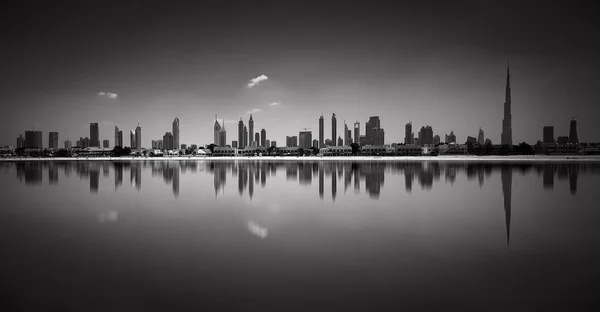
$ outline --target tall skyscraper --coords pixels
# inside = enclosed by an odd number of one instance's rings
[[[512,145],[512,126],[511,103],[511,97],[510,82],[510,78],[509,67],[507,67],[507,74],[506,91],[504,107],[504,116],[502,124],[501,144],[505,144]]]
[[[53,149],[57,149],[58,147],[58,132],[49,132],[49,137],[48,148]]]
[[[344,145],[343,138],[342,140],[341,136],[339,136],[337,142],[337,146],[342,146]]]
[[[99,130],[98,123],[90,123],[90,146],[93,147],[100,147],[99,132]]]
[[[353,142],[359,144],[360,144],[360,123],[357,121],[355,121],[354,126],[354,138]]]
[[[240,117],[240,121],[238,123],[238,144],[239,148],[245,148],[245,146],[244,141],[245,143],[244,134],[244,124],[242,118],[243,117]]]
[[[220,130],[219,131],[219,144],[217,145],[225,147],[227,144],[226,131],[225,126],[225,122],[223,118],[223,124]]]
[[[484,145],[484,140],[485,140],[484,136],[484,132],[481,127],[479,130],[478,136],[478,140],[477,141],[480,145]]]
[[[25,131],[24,147],[27,148],[43,148],[42,143],[42,132],[40,131],[33,130],[29,131]]]
[[[217,115],[215,113],[214,133],[213,131],[214,137],[213,143],[218,146],[222,146],[220,142],[220,134],[221,126],[218,121],[217,119]]]
[[[322,113],[321,116],[319,118],[319,148],[323,148],[325,147],[324,136],[324,117]]]
[[[367,145],[382,146],[384,145],[384,130],[380,126],[380,121],[379,116],[371,116],[366,124],[366,131],[365,136]]]
[[[115,126],[114,131],[114,146],[123,146],[122,141],[122,133],[117,126]]]
[[[548,143],[546,144],[554,143],[554,127],[552,126],[544,126],[543,129],[543,143]]]
[[[345,120],[344,123],[344,144],[342,145],[348,146],[350,145],[351,135],[351,133],[347,125]]]
[[[431,126],[427,125],[428,126],[423,126],[420,130],[418,135],[419,141],[419,145],[422,146],[433,144],[433,131]]]
[[[167,150],[173,150],[174,148],[174,140],[173,136],[171,132],[166,132],[164,136],[163,135],[162,145],[162,149]],[[158,143],[160,149],[160,142],[159,144]]]
[[[569,141],[570,143],[577,144],[579,143],[577,132],[577,122],[575,118],[572,118],[570,122]]]
[[[264,128],[261,130],[260,139],[260,146],[265,147],[267,147],[266,142],[266,130]]]
[[[255,135],[253,143],[253,147],[255,147],[259,146],[260,140],[260,135],[257,131],[257,133],[255,133]]]
[[[140,126],[138,121],[138,126],[136,127],[135,134],[135,138],[136,148],[137,150],[141,150],[142,148],[142,130]]]
[[[334,147],[336,145],[337,133],[336,128],[337,130],[337,120],[336,115],[334,112],[332,115],[332,143]]]
[[[412,124],[413,123],[409,122],[405,125],[405,133],[404,144],[406,145],[413,144],[413,139],[414,135],[412,131]]]
[[[304,149],[308,149],[311,148],[312,140],[312,132],[310,131],[300,131],[299,134],[298,138],[299,140],[299,147]]]
[[[447,133],[445,136],[445,143],[449,144],[450,143],[456,143],[456,136],[452,130],[449,135]]]
[[[176,117],[173,122],[172,126],[174,145],[174,149],[179,149],[180,145],[180,137],[179,139],[180,134],[179,123],[179,119]]]
[[[254,138],[254,121],[251,113],[249,120],[249,140],[248,138],[249,145],[251,145]]]
[[[20,136],[17,139],[17,145],[16,143],[17,148],[23,148],[24,146],[24,139],[22,135],[18,135]]]
[[[131,129],[130,130],[130,147],[131,149],[135,149],[137,145],[136,144],[136,135],[135,130]]]
[[[243,139],[243,145],[241,146],[245,147],[249,146],[249,142],[248,140],[249,136],[247,127],[244,124],[243,132],[244,136]]]
[[[64,148],[67,149],[71,149],[72,147],[72,142],[70,140],[66,140],[64,143]]]

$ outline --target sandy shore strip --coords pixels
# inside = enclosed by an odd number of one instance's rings
[[[600,162],[600,155],[587,156],[573,155],[547,156],[543,155],[527,156],[472,156],[453,155],[451,156],[344,156],[320,157],[311,156],[297,157],[264,156],[244,157],[223,157],[189,156],[167,157],[89,157],[67,158],[54,157],[50,158],[0,158],[0,162],[42,161],[290,161],[294,162],[307,161],[375,161],[408,162],[435,161],[446,161],[459,162],[463,161],[474,162],[536,162],[540,161],[549,162],[563,162],[567,161],[580,162]]]

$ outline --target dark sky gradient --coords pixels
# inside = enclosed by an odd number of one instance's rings
[[[140,1],[127,3],[100,1],[54,2],[19,1],[0,3],[1,64],[0,85],[3,101],[1,110],[0,143],[14,145],[16,136],[33,127],[43,131],[47,147],[47,131],[58,131],[61,144],[68,137],[74,141],[81,136],[89,136],[89,122],[100,122],[101,139],[109,139],[113,146],[113,127],[117,124],[125,133],[141,122],[144,148],[171,129],[171,122],[177,115],[181,121],[181,143],[210,144],[215,114],[227,121],[228,141],[237,140],[237,121],[242,116],[247,123],[248,110],[261,109],[254,116],[256,129],[267,128],[268,138],[284,145],[285,135],[296,135],[301,128],[312,128],[314,137],[318,137],[318,117],[322,111],[326,117],[326,138],[331,132],[330,113],[335,112],[338,119],[338,134],[342,133],[344,120],[361,122],[361,132],[369,116],[379,115],[386,132],[386,144],[403,141],[405,123],[412,119],[413,129],[428,124],[441,136],[453,129],[462,143],[467,135],[476,136],[480,125],[493,143],[500,143],[506,64],[510,59],[513,103],[513,141],[535,143],[542,135],[542,125],[555,125],[555,136],[567,135],[570,116],[578,114],[580,141],[599,141],[600,86],[596,77],[599,68],[600,43],[596,31],[598,24],[592,5],[570,1],[553,4],[523,1],[472,1],[444,2],[419,1],[409,4],[337,1],[277,1],[273,2],[221,1],[194,3]],[[270,78],[251,89],[246,87],[248,80],[263,73]],[[95,95],[101,91],[118,93],[119,97],[113,100]]]

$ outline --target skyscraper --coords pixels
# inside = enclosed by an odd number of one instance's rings
[[[227,145],[226,131],[225,126],[225,122],[223,118],[223,124],[220,130],[219,131],[219,146],[223,146],[223,147]],[[176,148],[178,148],[177,146]]]
[[[254,138],[254,121],[251,113],[249,120],[249,135],[248,139],[249,145],[252,145],[252,142]]]
[[[140,126],[138,121],[138,126],[136,127],[135,134],[135,138],[136,148],[137,150],[141,150],[142,148],[142,130]]]
[[[64,148],[67,149],[71,149],[72,147],[72,142],[70,140],[66,140],[64,143]]]
[[[255,133],[254,142],[253,140],[252,146],[254,147],[258,147],[260,142],[260,135],[257,131],[257,133]]]
[[[337,142],[337,146],[342,146],[344,145],[343,138],[342,140],[341,136],[339,136]]]
[[[322,113],[321,116],[319,118],[319,148],[321,148],[325,147],[324,136],[324,118]]]
[[[345,120],[344,123],[344,144],[342,145],[348,146],[350,145],[351,135],[350,131],[347,125]]]
[[[20,136],[17,139],[17,145],[16,143],[17,148],[23,148],[24,146],[24,139],[22,135],[18,135]]]
[[[548,143],[546,144],[553,143],[554,143],[554,127],[552,126],[544,126],[543,129],[543,143]]]
[[[504,107],[504,116],[502,124],[501,144],[505,144],[512,145],[512,126],[511,103],[511,99],[510,80],[509,67],[507,67],[507,72],[506,91]]]
[[[298,138],[299,142],[299,147],[305,149],[307,149],[311,148],[312,140],[312,132],[310,131],[300,131],[299,134]]]
[[[179,119],[176,117],[173,122],[172,126],[174,145],[174,149],[179,149],[180,145],[179,132],[180,132],[179,125]]]
[[[244,124],[242,118],[243,117],[240,117],[240,121],[238,123],[238,147],[241,148],[245,148],[245,146],[244,141],[245,143],[244,134]]]
[[[217,115],[215,113],[214,133],[213,131],[214,137],[213,143],[218,146],[222,146],[220,142],[220,134],[221,126],[218,121],[217,119]]]
[[[412,124],[413,123],[409,122],[405,125],[405,133],[404,144],[406,145],[413,144],[413,138],[414,136],[412,132]]]
[[[33,130],[29,131],[25,131],[24,147],[27,148],[43,148],[42,143],[42,132],[40,131]]]
[[[267,147],[266,142],[266,130],[264,128],[261,130],[260,139],[260,146],[265,147]]]
[[[114,131],[115,138],[114,139],[114,146],[123,146],[122,137],[122,133],[117,126],[115,126]]]
[[[246,147],[250,145],[248,145],[249,141],[248,143],[248,138],[249,136],[247,127],[244,124],[243,133],[243,145],[241,146]]]
[[[164,136],[163,135],[162,146],[164,150],[173,150],[174,146],[174,140],[173,136],[171,132],[166,132]],[[158,144],[159,146],[160,148],[160,144]]]
[[[90,123],[90,146],[93,147],[100,147],[99,132],[99,130],[98,123]]]
[[[456,143],[456,136],[452,130],[449,135],[447,133],[445,136],[445,143],[449,144],[450,143]]]
[[[478,140],[477,141],[480,145],[484,145],[484,132],[481,127],[479,130],[478,136]]]
[[[135,149],[137,145],[136,144],[136,136],[135,131],[136,130],[130,129],[130,147],[131,149]]]
[[[359,144],[360,144],[360,123],[357,121],[355,121],[354,126],[354,138],[353,142]]]
[[[428,126],[423,126],[420,130],[418,135],[419,141],[419,145],[422,146],[433,144],[433,131],[431,126],[427,125]]]
[[[334,112],[332,115],[332,145],[334,146],[336,145],[337,133],[336,129],[337,127],[337,120],[336,115]]]
[[[49,132],[49,137],[48,148],[53,149],[57,149],[58,147],[58,132]]]
[[[570,143],[577,144],[579,143],[577,132],[577,122],[574,117],[573,117],[570,122],[569,141]]]
[[[380,126],[380,121],[379,116],[371,116],[366,124],[366,129],[365,137],[367,145],[382,146],[384,145],[384,130]]]

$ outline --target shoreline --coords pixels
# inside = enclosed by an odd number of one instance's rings
[[[466,156],[456,155],[450,156],[348,156],[331,156],[323,157],[307,156],[303,157],[257,156],[241,156],[230,157],[226,156],[206,157],[202,156],[178,157],[88,157],[70,158],[66,157],[36,158],[0,158],[0,162],[24,162],[41,161],[47,162],[56,161],[237,161],[241,160],[254,161],[296,161],[298,162],[311,161],[405,161],[421,162],[423,161],[444,161],[501,162],[516,162],[514,161],[526,162],[549,161],[600,162],[600,155],[591,155],[587,156],[573,155],[561,155],[554,156],[540,155],[528,156],[524,155],[504,156],[478,156],[470,155]]]

